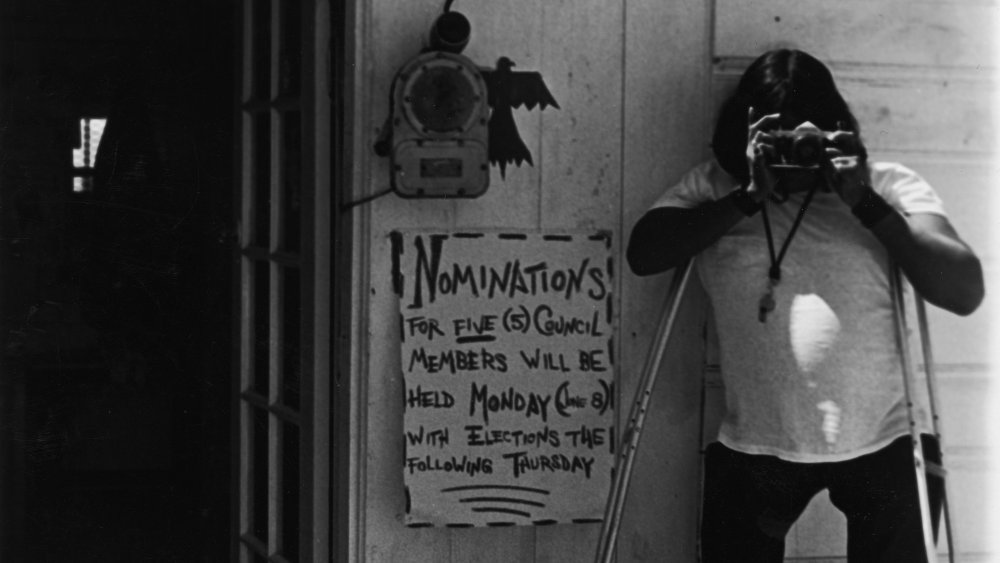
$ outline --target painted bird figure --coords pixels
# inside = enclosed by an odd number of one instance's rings
[[[529,111],[537,105],[541,110],[550,105],[558,109],[559,105],[547,88],[540,73],[527,71],[511,71],[516,64],[507,57],[503,56],[498,59],[496,69],[485,69],[481,71],[488,90],[488,103],[493,108],[488,125],[489,161],[499,166],[501,177],[505,177],[506,164],[513,163],[519,166],[525,161],[533,165],[531,155],[520,136],[514,119],[512,109],[524,105]]]

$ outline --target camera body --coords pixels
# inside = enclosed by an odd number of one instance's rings
[[[771,165],[772,168],[798,169],[816,169],[827,158],[826,151],[827,147],[833,146],[831,139],[833,133],[812,129],[805,129],[801,128],[793,130],[777,130],[770,132],[774,137],[775,158]]]

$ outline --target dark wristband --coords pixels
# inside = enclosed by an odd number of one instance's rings
[[[893,212],[893,207],[880,196],[870,186],[866,189],[865,194],[859,202],[852,207],[852,212],[861,222],[866,228],[870,229],[881,220]]]
[[[748,186],[744,185],[731,192],[730,196],[734,204],[745,216],[750,217],[757,213],[762,205],[754,200],[748,191]]]

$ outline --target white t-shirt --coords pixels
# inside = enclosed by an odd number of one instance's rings
[[[752,454],[767,454],[798,462],[837,462],[876,451],[909,431],[899,354],[896,342],[887,254],[880,242],[855,218],[846,204],[834,193],[817,191],[781,263],[781,282],[772,290],[776,305],[763,324],[758,318],[759,301],[767,290],[770,256],[761,212],[740,222],[696,258],[697,271],[712,304],[717,328],[727,408],[717,439],[730,448]],[[903,214],[930,213],[944,215],[942,203],[931,187],[913,171],[897,163],[869,163],[874,190]],[[712,160],[695,167],[653,205],[689,208],[726,196],[738,184]],[[767,206],[776,253],[778,254],[806,194],[799,193],[783,203]],[[922,408],[917,421],[927,431],[926,416]]]

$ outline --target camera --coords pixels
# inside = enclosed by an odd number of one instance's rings
[[[771,168],[799,169],[816,169],[826,158],[826,147],[832,146],[831,139],[832,133],[811,129],[798,129],[794,130],[777,130],[770,132],[774,137],[775,158]]]

